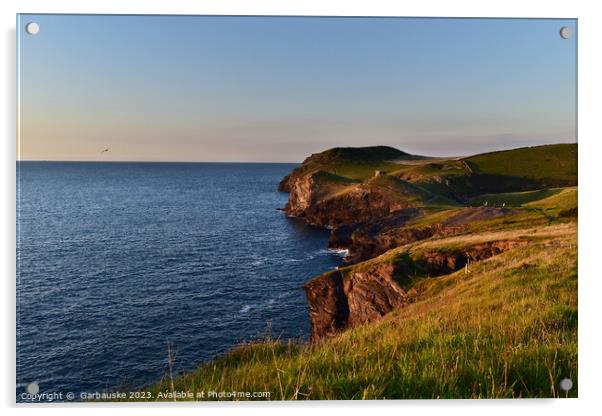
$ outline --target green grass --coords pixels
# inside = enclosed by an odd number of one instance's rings
[[[577,178],[577,144],[558,144],[552,145],[522,148],[505,151],[487,153],[474,156],[464,159],[476,173],[507,176],[554,182],[558,181],[576,184]]]
[[[370,190],[379,190],[384,191],[391,200],[396,200],[406,203],[410,203],[418,207],[425,207],[429,209],[443,209],[458,205],[458,203],[448,198],[433,193],[411,183],[389,175],[382,175],[375,177],[373,176],[360,183],[350,180],[350,185],[343,188],[339,188],[324,196],[324,200],[331,198],[339,198],[347,194],[355,192],[359,189]]]
[[[476,198],[483,194],[497,192],[508,193],[577,185],[577,144],[558,144],[486,153],[459,160],[455,159],[427,159],[420,156],[409,155],[391,147],[379,146],[364,148],[334,148],[312,155],[290,174],[292,178],[319,170],[358,182],[370,179],[377,170],[413,183],[422,189],[445,198],[463,202],[470,197]],[[475,199],[475,203],[481,199]]]
[[[159,392],[184,391],[230,391],[269,392],[271,400],[320,399],[407,399],[452,398],[574,397],[578,394],[577,369],[577,188],[551,189],[558,186],[577,185],[577,145],[563,144],[488,153],[460,160],[440,160],[416,165],[392,163],[394,159],[421,159],[387,147],[358,148],[336,148],[311,156],[293,175],[312,173],[326,185],[325,197],[332,197],[362,187],[389,188],[396,198],[405,198],[421,207],[425,214],[407,224],[409,228],[436,225],[467,208],[459,207],[445,195],[464,201],[465,196],[488,192],[532,189],[537,184],[538,190],[474,196],[468,203],[514,206],[506,216],[472,221],[461,235],[423,240],[393,249],[376,258],[340,269],[344,276],[384,262],[398,262],[409,270],[408,275],[395,277],[405,290],[412,291],[412,303],[389,314],[378,321],[354,327],[331,338],[312,344],[301,341],[282,341],[267,333],[257,341],[242,344],[194,370],[171,379],[167,376],[147,389],[156,397]],[[429,252],[454,253],[479,244],[510,239],[529,241],[527,245],[472,264],[468,275],[461,271],[433,278],[420,264]],[[559,390],[559,381],[567,377],[573,379],[574,387],[568,394]],[[390,175],[374,177],[376,169]]]
[[[544,214],[541,210],[535,209],[530,209],[526,210],[520,210],[511,215],[484,220],[474,221],[468,224],[468,232],[474,233],[487,231],[490,230],[513,230],[531,227],[549,225],[551,221],[549,217]]]
[[[326,164],[334,163],[337,164],[358,162],[361,163],[378,163],[383,161],[401,159],[407,159],[412,160],[420,157],[411,155],[394,148],[386,146],[373,146],[371,147],[338,147],[329,149],[319,153],[314,154],[307,159],[306,162],[310,161],[315,163]]]
[[[357,179],[361,180],[373,177],[376,170],[387,173],[399,167],[398,165],[390,162],[382,162],[378,163],[349,163],[330,165],[329,169],[335,174],[353,179]]]
[[[426,160],[423,164],[402,164],[390,174],[412,182],[434,193],[440,194],[461,201],[469,197],[475,198],[472,204],[484,201],[477,196],[484,194],[506,192],[505,198],[511,198],[511,193],[566,186],[573,186],[577,184],[577,144],[558,144],[486,153],[458,160],[454,159],[431,161]]]
[[[419,165],[402,165],[396,170],[390,173],[391,175],[403,177],[415,177],[426,178],[434,176],[444,176],[444,177],[456,175],[465,175],[467,172],[467,168],[463,161],[455,160],[446,160],[439,162],[429,162]]]
[[[508,206],[513,206],[517,207],[527,203],[540,200],[559,193],[564,189],[562,188],[553,188],[549,189],[542,189],[533,191],[490,194],[481,195],[470,199],[466,204],[470,206],[479,206],[487,202],[490,206],[495,205],[499,206],[505,203]]]
[[[366,181],[366,184],[370,186],[378,186],[386,188],[396,193],[407,195],[408,199],[414,202],[418,202],[418,205],[451,206],[457,206],[456,202],[448,198],[433,193],[425,189],[410,182],[402,180],[396,177],[388,175],[381,175],[383,176],[374,177]]]
[[[542,199],[525,204],[525,206],[545,209],[550,212],[563,210],[577,207],[578,199],[578,187],[570,187],[561,190],[560,192],[555,193],[544,199]]]
[[[343,176],[355,180],[362,180],[374,176],[374,171],[379,170],[387,173],[399,168],[399,165],[390,161],[395,160],[413,160],[420,159],[420,156],[411,155],[391,147],[383,146],[375,146],[373,147],[343,148],[334,148],[318,153],[312,155],[305,160],[300,167],[296,168],[293,172],[294,175],[299,175],[317,170],[321,170],[339,176]]]
[[[241,345],[213,361],[174,379],[174,389],[181,390],[270,391],[272,400],[291,399],[350,399],[564,397],[565,393],[558,389],[559,380],[569,376],[576,385],[567,395],[577,397],[577,297],[576,224],[572,222],[534,229],[500,232],[498,236],[489,235],[454,237],[456,244],[490,238],[518,238],[522,235],[535,236],[531,244],[473,264],[470,275],[459,272],[440,277],[420,280],[414,287],[418,293],[417,301],[388,315],[378,322],[357,327],[320,343],[282,342],[268,336],[263,341]],[[170,381],[166,378],[149,389],[155,395],[160,391],[171,391]],[[421,242],[422,249],[447,244],[443,241]]]
[[[340,184],[349,184],[358,183],[358,181],[345,176],[341,176],[328,172],[320,171],[316,171],[313,175],[315,179],[320,180],[318,181],[332,182]]]
[[[565,189],[556,190],[548,197],[525,203],[511,215],[487,220],[475,221],[469,224],[468,228],[470,232],[481,232],[487,230],[502,229],[506,230],[523,228],[537,226],[542,226],[559,223],[576,221],[577,216],[577,187],[563,188]]]
[[[452,208],[444,206],[433,206],[429,205],[429,206],[424,207],[424,215],[416,218],[407,223],[407,228],[417,228],[434,225],[443,222],[449,218],[461,212],[463,208],[459,207],[454,207]]]

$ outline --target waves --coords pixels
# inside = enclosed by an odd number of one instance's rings
[[[266,329],[266,322],[284,338],[298,338],[309,334],[308,309],[302,285],[313,277],[340,264],[342,253],[326,249],[328,233],[289,219],[273,208],[284,204],[287,196],[276,191],[279,180],[292,168],[286,165],[152,164],[123,163],[98,165],[59,163],[38,165],[34,163],[21,167],[20,187],[17,343],[17,372],[18,394],[30,381],[41,380],[40,391],[110,390],[126,380],[132,388],[155,382],[164,371],[166,341],[178,348],[177,371],[191,369]]]
[[[322,257],[323,258],[337,258],[335,259],[343,258],[349,254],[349,250],[345,249],[340,249],[320,248],[320,249],[312,251],[308,253],[298,253],[289,257],[286,256],[286,254],[280,253],[271,257],[269,256],[254,256],[249,259],[249,264],[255,267],[272,264],[281,263],[298,263]]]

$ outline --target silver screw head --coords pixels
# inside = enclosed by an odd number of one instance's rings
[[[31,35],[35,35],[39,33],[40,28],[38,24],[34,22],[29,22],[25,27],[26,32]]]
[[[563,26],[560,30],[559,32],[560,36],[564,39],[569,39],[571,36],[571,28],[567,26]]]

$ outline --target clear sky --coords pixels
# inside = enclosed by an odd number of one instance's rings
[[[309,154],[337,146],[390,145],[411,153],[437,156],[471,154],[496,149],[576,141],[576,20],[256,17],[23,15],[18,19],[19,63],[19,160],[261,161],[299,162]],[[41,31],[34,36],[24,33],[27,22],[38,22]],[[573,37],[563,40],[558,30],[565,25],[572,29]]]

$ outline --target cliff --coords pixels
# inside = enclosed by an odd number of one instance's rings
[[[469,232],[469,225],[478,221],[491,220],[518,213],[514,208],[482,207],[469,207],[445,210],[438,215],[425,214],[423,210],[413,209],[404,209],[389,215],[381,217],[377,217],[372,220],[340,227],[332,231],[329,240],[329,248],[348,250],[349,254],[345,258],[345,263],[355,263],[375,257],[389,250],[417,241],[433,238],[438,238],[465,233]]]
[[[316,206],[331,198],[336,202],[345,192],[374,192],[377,185],[403,195],[408,208],[396,208],[397,196],[381,194],[387,209],[377,210],[353,197],[345,200],[365,208],[337,204],[339,226],[332,228],[330,246],[350,248],[351,264],[318,276],[304,285],[310,311],[312,343],[283,340],[267,334],[266,338],[243,343],[193,370],[150,386],[151,396],[143,400],[156,401],[158,392],[185,391],[247,391],[268,392],[270,399],[395,399],[555,397],[578,397],[578,383],[568,392],[557,388],[562,379],[578,380],[577,245],[577,189],[544,187],[532,192],[521,192],[525,177],[534,182],[576,181],[574,146],[561,145],[488,154],[466,159],[363,162],[359,160],[340,162],[340,157],[364,153],[345,150],[328,152],[333,165],[318,163],[319,154],[307,165],[302,165],[284,179],[279,188],[291,192],[287,212],[309,220],[320,217],[323,224],[330,224],[335,214],[314,212]],[[495,182],[484,184],[489,191],[461,203],[467,189],[473,192],[471,175],[498,175]],[[502,181],[508,186],[517,182],[521,187],[500,193],[508,188],[495,186]],[[444,196],[459,196],[455,203]]]
[[[313,171],[301,176],[291,177],[286,180],[286,186],[290,193],[289,200],[283,210],[289,215],[303,218],[310,224],[331,228],[362,222],[368,222],[404,210],[418,213],[417,208],[424,206],[426,201],[432,201],[441,198],[408,182],[392,176],[384,175],[377,171],[374,176],[360,182],[322,171]]]
[[[289,214],[303,217],[311,224],[332,228],[354,223],[369,221],[374,218],[378,218],[408,208],[413,208],[417,205],[404,192],[395,190],[389,187],[373,182],[351,185],[341,189],[337,192],[328,194],[320,199],[312,198],[315,202],[305,207],[306,199],[298,195],[296,191],[304,187],[297,184],[306,182],[299,179],[291,191],[290,204],[284,209]],[[301,206],[297,202],[302,202]]]
[[[334,335],[341,330],[378,319],[396,309],[416,300],[420,295],[414,287],[414,283],[423,279],[449,274],[466,267],[467,263],[480,261],[528,244],[527,239],[507,240],[499,233],[468,242],[461,237],[438,240],[437,245],[429,244],[422,246],[405,245],[403,250],[392,250],[384,255],[369,261],[326,273],[305,284],[304,288],[310,309],[311,339],[316,340]]]
[[[372,175],[372,172],[381,168],[387,169],[396,166],[390,161],[411,160],[420,159],[421,156],[411,155],[394,148],[386,146],[373,146],[356,148],[346,147],[333,148],[319,153],[313,154],[304,160],[301,165],[293,170],[290,174],[286,175],[280,183],[278,189],[283,192],[290,192],[294,183],[300,178],[310,173],[317,171],[322,171],[345,177],[359,179]]]
[[[502,190],[518,193],[544,182],[573,184],[572,159],[576,145],[534,147],[533,153],[539,157],[550,151],[555,157],[545,158],[538,168],[543,176],[522,174],[511,164],[508,172],[495,167],[495,160],[508,154],[522,158],[525,169],[533,162],[530,151],[523,150],[486,154],[464,159],[435,160],[411,155],[386,147],[358,148],[339,148],[312,155],[280,182],[279,190],[289,192],[289,199],[284,209],[287,215],[302,218],[308,223],[331,229],[329,247],[347,249],[349,253],[345,260],[350,265],[324,274],[305,284],[304,288],[309,305],[312,340],[329,337],[342,330],[364,323],[371,322],[413,301],[417,295],[413,285],[417,280],[452,273],[466,266],[468,261],[479,261],[526,244],[526,241],[497,241],[475,242],[470,236],[477,231],[524,227],[549,222],[553,217],[543,212],[536,214],[532,207],[507,207],[503,199],[490,196],[478,207],[462,206],[462,202],[472,195],[485,195],[481,191]],[[429,251],[413,249],[424,241],[453,241],[454,236],[468,239],[465,243],[438,247]],[[563,172],[553,171],[555,162]]]
[[[395,308],[402,306],[407,302],[405,291],[392,279],[396,273],[394,265],[390,264],[375,265],[375,266],[363,271],[344,272],[339,270],[327,273],[307,283],[304,287],[310,310],[311,334],[311,340],[316,340],[334,335],[338,332],[349,327],[366,322],[370,322],[385,315]]]
[[[140,399],[157,402],[159,393],[177,391],[255,391],[270,394],[260,399],[292,400],[429,399],[578,397],[578,332],[577,221],[535,225],[537,214],[530,210],[529,225],[521,229],[471,234],[415,243],[411,252],[438,252],[441,248],[499,241],[526,241],[525,247],[515,247],[492,258],[472,263],[468,275],[461,271],[433,278],[417,277],[411,282],[395,282],[406,294],[401,307],[397,307],[375,322],[358,326],[346,325],[344,319],[335,319],[332,328],[345,328],[344,335],[320,338],[318,342],[307,343],[270,336],[242,343],[193,370],[169,377],[143,389],[151,394]],[[573,189],[570,203],[561,202],[568,196],[566,192],[560,192],[538,207],[563,210],[576,203],[576,193]],[[342,270],[338,274],[339,288],[324,283],[325,290],[333,294],[341,292],[347,272]],[[576,384],[569,392],[558,390],[559,382],[570,377]],[[259,400],[253,397],[242,396],[223,400]],[[204,395],[190,400],[221,400]],[[383,268],[378,272],[375,265],[374,273],[389,274]],[[347,299],[341,299],[338,304],[345,305]],[[326,295],[316,299],[327,301]]]

